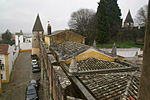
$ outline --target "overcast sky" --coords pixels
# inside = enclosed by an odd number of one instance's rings
[[[34,24],[37,13],[39,13],[43,26],[46,32],[47,21],[49,20],[52,27],[52,31],[66,29],[68,28],[68,22],[70,18],[71,13],[80,9],[81,8],[85,8],[92,9],[96,11],[98,6],[97,2],[101,1],[99,0],[0,0],[0,33],[2,33],[6,31],[6,29],[8,29],[12,32],[17,32],[21,30],[22,28],[23,32],[31,32]],[[118,3],[122,13],[122,17],[123,19],[126,15],[129,9],[131,10],[131,13],[134,18],[136,14],[138,9],[144,5],[148,4],[148,0],[118,0]]]

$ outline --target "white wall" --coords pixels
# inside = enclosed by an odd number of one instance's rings
[[[29,43],[21,43],[20,45],[20,49],[23,50],[27,50],[32,49],[32,43],[31,42]]]
[[[20,43],[23,43],[23,35],[15,35],[15,45],[17,46],[20,40]]]
[[[0,54],[0,60],[2,60],[2,64],[4,64],[4,66],[2,70],[1,69],[1,73],[3,77],[2,81],[3,80],[6,80],[6,74],[5,61],[5,56],[2,54]]]
[[[10,46],[9,44],[8,54],[9,53],[8,57],[9,69],[9,75],[11,73],[14,62],[16,59],[18,55],[19,51],[18,47],[17,47],[14,45]]]
[[[15,52],[13,56],[14,62],[17,58],[19,53],[19,47],[15,46],[17,47],[14,47],[14,52]]]
[[[25,42],[25,43],[29,43],[32,42],[32,37],[28,37],[24,36]]]
[[[133,57],[137,54],[136,53],[139,55],[143,52],[139,50],[141,49],[139,48],[117,48],[117,55],[124,57]],[[109,53],[111,53],[111,50],[113,49],[99,49],[105,51]]]
[[[18,40],[20,40],[20,50],[25,50],[32,49],[32,36],[27,36],[19,35],[21,36],[15,35],[15,45],[18,46]]]
[[[10,46],[9,44],[8,53],[8,58],[9,72],[9,76],[11,74],[12,68],[17,57],[19,53],[19,48],[14,45]],[[6,69],[4,66],[4,69],[3,69],[1,74],[3,74],[3,79],[1,80],[6,80]],[[2,62],[4,65],[5,67],[5,55],[1,54],[0,57],[0,58],[2,61]]]

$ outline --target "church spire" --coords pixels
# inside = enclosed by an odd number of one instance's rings
[[[125,23],[134,23],[133,18],[132,18],[130,10],[129,9],[127,16],[125,20]]]
[[[39,15],[38,13],[34,26],[33,27],[32,33],[34,31],[44,31],[43,28]]]
[[[132,17],[131,14],[130,10],[129,10],[125,20],[124,23],[124,27],[129,28],[133,28],[133,26],[134,22]]]

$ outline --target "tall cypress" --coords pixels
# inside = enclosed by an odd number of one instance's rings
[[[97,24],[97,41],[100,43],[104,43],[109,42],[114,40],[112,39],[116,39],[118,31],[119,31],[119,29],[121,26],[122,21],[121,20],[121,9],[120,11],[119,7],[117,3],[117,0],[100,0],[97,10],[96,16]]]

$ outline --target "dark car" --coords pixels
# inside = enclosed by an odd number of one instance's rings
[[[25,100],[39,100],[38,94],[36,89],[34,85],[33,84],[29,84],[26,90]]]
[[[34,55],[31,55],[31,59],[34,59],[38,60],[38,56],[36,54],[32,54]]]

